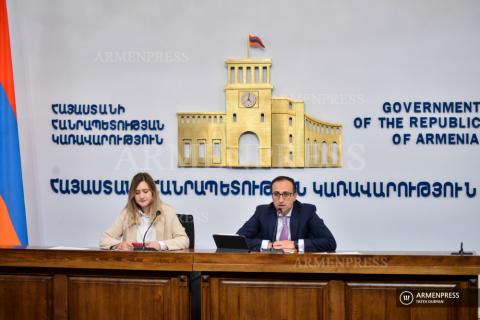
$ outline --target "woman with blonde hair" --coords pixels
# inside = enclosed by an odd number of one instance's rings
[[[139,247],[144,249],[157,250],[176,250],[189,248],[189,239],[183,227],[177,217],[173,208],[161,201],[158,190],[152,177],[147,173],[142,172],[135,175],[132,179],[128,195],[128,201],[125,207],[113,225],[102,234],[100,241],[100,247],[104,249],[111,249],[128,251]]]

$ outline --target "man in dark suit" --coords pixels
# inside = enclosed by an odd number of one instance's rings
[[[309,204],[304,204],[296,200],[297,196],[295,183],[292,178],[284,176],[279,176],[273,180],[271,185],[273,202],[267,205],[261,205],[257,207],[253,216],[238,230],[237,234],[245,236],[250,249],[257,251],[270,248],[281,249],[285,251],[291,251],[298,250],[299,252],[308,251],[335,251],[336,247],[336,241],[330,231],[316,213],[316,206]]]

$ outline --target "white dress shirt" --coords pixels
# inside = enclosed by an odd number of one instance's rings
[[[277,227],[275,239],[278,241],[280,237],[283,226],[282,215],[278,213]],[[290,220],[293,207],[285,216],[287,217],[288,231],[289,231],[288,236],[288,240],[291,240],[291,235]],[[298,251],[300,252],[304,252],[304,239],[298,239]],[[270,240],[262,240],[261,249],[264,250],[268,249],[268,244],[272,241]]]
[[[139,211],[140,215],[140,222],[138,226],[137,227],[137,242],[143,243],[144,235],[145,237],[145,242],[154,241],[156,241],[156,232],[155,228],[152,227],[151,226],[149,230],[148,227],[150,226],[151,220],[150,222],[150,217],[146,215],[141,211]],[[166,244],[162,241],[158,241],[161,250],[167,250],[167,248]],[[149,232],[145,235],[146,231],[147,232],[147,228]]]

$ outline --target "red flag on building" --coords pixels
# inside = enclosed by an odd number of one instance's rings
[[[259,37],[255,36],[249,35],[249,45],[250,47],[265,48],[265,47],[262,41]]]

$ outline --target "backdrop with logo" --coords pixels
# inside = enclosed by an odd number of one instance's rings
[[[226,2],[222,1],[25,1],[7,1],[9,17],[29,239],[31,245],[97,246],[101,232],[111,225],[126,203],[126,184],[137,171],[148,171],[158,180],[162,198],[179,212],[195,215],[196,248],[214,248],[212,233],[234,233],[254,212],[256,205],[271,202],[267,181],[278,175],[290,175],[299,182],[299,201],[316,204],[318,212],[337,239],[339,250],[457,250],[463,240],[465,249],[480,250],[479,216],[480,178],[479,172],[480,44],[478,39],[480,5],[479,1],[412,1],[267,1]],[[273,96],[305,101],[305,114],[321,121],[341,125],[340,167],[275,168],[179,167],[178,152],[208,152],[212,150],[185,150],[179,139],[177,113],[208,115],[218,114],[218,122],[226,110],[227,59],[246,58],[248,34],[260,37],[266,49],[250,48],[250,58],[271,59],[270,78]],[[318,130],[310,122],[299,120],[310,130]],[[320,158],[322,145],[320,140],[314,150]]]

